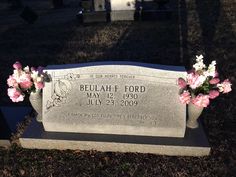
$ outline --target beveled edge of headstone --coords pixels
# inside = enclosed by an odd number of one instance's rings
[[[133,66],[136,66],[148,68],[157,69],[169,71],[173,71],[186,72],[184,66],[165,65],[156,64],[144,63],[139,62],[119,61],[106,61],[102,62],[92,62],[76,64],[72,64],[56,65],[49,65],[44,69],[46,70],[63,69],[70,69],[84,67],[100,66],[113,65]]]
[[[80,131],[76,132],[70,128],[66,128],[69,126],[75,127],[71,125],[66,126],[66,124],[64,127],[62,132],[61,129],[61,124],[60,124],[53,122],[47,122],[47,124],[43,123],[45,131],[52,132],[57,132],[74,133],[78,133],[105,134],[124,135],[146,136],[152,136],[157,137],[155,136],[162,137],[176,137],[180,138],[184,137],[185,133],[185,128],[179,127],[175,128],[174,127],[156,128],[149,128],[150,132],[145,131],[145,133],[142,132],[142,127],[136,127],[136,129],[140,131],[137,132],[136,130],[135,132],[131,130],[135,127],[133,126],[119,126],[120,128],[120,130],[116,128],[113,126],[108,125],[108,126],[103,125],[99,126],[100,125],[92,126],[95,127],[94,130],[91,128],[90,129],[88,128],[83,129],[84,127],[88,127],[91,125],[87,124],[84,124],[82,125],[78,128],[73,128],[76,129],[80,129]],[[153,132],[155,131],[158,130],[158,135],[154,134]],[[175,132],[175,136],[173,136],[173,132]],[[127,129],[125,132],[124,129]],[[53,131],[52,129],[53,126]],[[184,126],[185,127],[185,123]]]

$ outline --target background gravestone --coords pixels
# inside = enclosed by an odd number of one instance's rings
[[[94,3],[94,10],[97,11],[105,11],[106,10],[105,7],[105,2],[106,4],[105,0],[95,0]]]
[[[107,15],[106,4],[105,0],[95,0],[97,1],[89,0],[82,0],[81,2],[81,6],[82,10],[81,13],[77,15],[77,18],[80,19],[82,18],[82,20],[84,23],[101,22],[106,22],[107,20]]]
[[[135,13],[137,9],[136,8],[136,1],[134,0],[110,0],[111,12],[110,16],[111,20],[111,21],[128,20],[134,20],[135,18]]]
[[[143,21],[150,20],[165,20],[170,18],[173,10],[173,8],[170,0],[136,0],[138,1],[130,0],[111,0],[111,21],[130,20],[145,20]]]
[[[94,7],[93,9],[93,1],[91,0],[83,0],[80,2],[81,4],[82,9],[86,12],[93,11]]]
[[[78,14],[77,16],[80,20],[80,16],[82,16],[84,20],[82,20],[86,23],[94,22],[117,21],[125,21],[142,20],[146,21],[147,20],[165,20],[170,18],[173,10],[173,0],[171,4],[170,0],[111,0],[107,1],[103,0],[82,0],[81,3],[82,13],[83,15]],[[107,18],[105,18],[106,16],[107,14]]]

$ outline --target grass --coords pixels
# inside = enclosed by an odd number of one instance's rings
[[[59,10],[48,9],[44,10],[40,9],[41,18],[35,25],[28,25],[14,17],[12,22],[12,13],[4,11],[2,18],[6,19],[0,23],[0,52],[1,56],[0,73],[1,80],[0,89],[0,105],[11,104],[4,90],[6,90],[5,80],[12,71],[11,67],[15,60],[19,60],[25,65],[40,65],[89,62],[93,61],[124,60],[173,65],[184,65],[187,69],[191,65],[196,54],[204,54],[208,63],[213,60],[217,60],[219,73],[224,78],[228,78],[232,81],[234,90],[230,93],[214,100],[209,107],[205,109],[201,117],[212,149],[209,157],[173,157],[133,153],[105,153],[93,151],[82,151],[34,150],[23,149],[17,143],[6,149],[0,149],[0,176],[118,176],[173,176],[177,177],[192,176],[214,176],[224,177],[235,176],[236,170],[235,164],[236,160],[236,106],[235,102],[236,66],[236,17],[235,13],[236,5],[233,0],[221,0],[189,1],[180,0],[183,9],[181,16],[183,38],[184,60],[180,62],[178,20],[176,15],[170,21],[152,22],[119,22],[104,24],[81,25],[69,14],[63,17],[63,12],[74,11],[71,7]],[[21,127],[13,138],[16,143],[23,128]],[[29,104],[27,101],[20,104]],[[53,16],[58,18],[49,19]]]

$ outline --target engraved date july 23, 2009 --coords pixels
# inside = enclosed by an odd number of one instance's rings
[[[129,107],[136,106],[139,104],[140,98],[146,91],[146,87],[142,85],[124,85],[123,87],[119,87],[116,85],[100,85],[102,86],[94,85],[80,85],[80,91],[86,94],[86,105],[89,106],[102,106],[100,105],[114,106]]]

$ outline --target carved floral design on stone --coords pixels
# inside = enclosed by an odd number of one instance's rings
[[[49,110],[54,107],[57,107],[61,105],[62,104],[66,103],[67,97],[69,93],[70,92],[72,87],[72,83],[71,82],[75,80],[80,78],[80,75],[78,74],[68,73],[68,74],[61,77],[57,80],[55,81],[53,89],[53,93],[51,97],[51,100],[48,100],[46,105],[46,109]],[[63,79],[60,79],[61,78]]]
[[[67,80],[73,81],[80,78],[80,75],[78,74],[69,73],[63,77]]]

